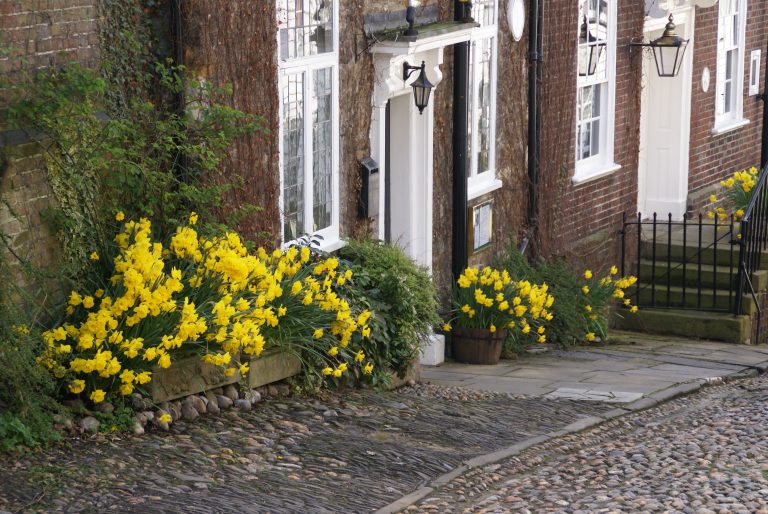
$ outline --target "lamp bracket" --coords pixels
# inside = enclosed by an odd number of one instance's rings
[[[416,66],[410,65],[407,61],[403,63],[403,81],[407,81],[414,72],[419,71],[425,71],[425,61],[422,61],[421,66]]]

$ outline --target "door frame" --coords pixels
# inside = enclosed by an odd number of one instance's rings
[[[686,213],[689,181],[691,114],[693,64],[695,20],[694,7],[690,6],[671,9],[677,26],[684,29],[680,36],[690,40],[679,76],[674,79],[658,77],[653,59],[646,56],[643,60],[640,129],[640,139],[638,165],[638,195],[637,206],[644,218],[650,218],[654,211],[663,216],[670,212],[674,220],[682,220]],[[671,179],[676,180],[680,193],[678,198],[668,201],[656,201],[648,198],[647,186],[648,168],[648,109],[650,108],[647,88],[652,87],[654,82],[660,80],[679,80],[679,100],[681,104],[679,123],[681,134],[681,142],[678,155],[677,175]],[[663,30],[668,22],[667,18],[646,18],[644,26],[644,39],[650,33]]]

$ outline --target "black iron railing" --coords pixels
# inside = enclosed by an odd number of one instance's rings
[[[741,221],[739,269],[737,308],[736,312],[741,312],[742,303],[744,295],[749,295],[755,305],[757,320],[753,324],[756,328],[755,343],[761,343],[762,306],[758,296],[759,291],[755,290],[752,278],[761,267],[762,254],[768,249],[768,189],[766,185],[768,165],[765,166],[760,174],[750,202]]]
[[[637,277],[635,289],[631,294],[632,302],[641,307],[660,307],[727,312],[735,312],[739,308],[738,293],[739,248],[738,223],[731,217],[724,221],[716,216],[711,220],[700,215],[694,220],[673,221],[671,214],[660,220],[655,212],[651,219],[643,219],[641,213],[634,219],[623,218],[621,268],[622,275],[633,274]]]

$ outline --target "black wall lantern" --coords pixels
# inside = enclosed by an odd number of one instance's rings
[[[658,75],[661,77],[673,77],[677,76],[682,66],[686,48],[689,40],[679,37],[676,33],[676,26],[673,21],[673,16],[670,14],[668,23],[662,36],[655,40],[647,43],[632,44],[636,46],[649,47],[653,49]]]
[[[434,86],[426,76],[424,60],[420,66],[413,66],[404,61],[403,68],[403,80],[407,81],[412,74],[416,71],[420,71],[419,75],[415,81],[411,84],[413,88],[415,104],[419,110],[419,114],[423,114],[424,109],[428,106],[430,95]]]
[[[600,40],[590,32],[587,17],[585,16],[582,23],[579,41],[579,69],[578,71],[580,76],[591,76],[595,74],[598,65],[607,45],[605,41]]]

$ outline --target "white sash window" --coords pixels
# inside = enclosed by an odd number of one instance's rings
[[[615,74],[617,0],[578,0],[579,17],[576,29],[577,43],[577,61],[576,65],[577,83],[576,106],[576,165],[574,181],[580,182],[601,176],[618,168],[614,161],[614,116],[616,79]]]
[[[744,60],[746,13],[747,4],[746,0],[720,0],[719,6],[718,31],[716,97],[716,104],[715,133],[720,132],[741,126],[745,123],[743,116]]]
[[[339,140],[338,115],[338,0],[277,0],[280,110],[280,148],[282,241],[287,244],[304,234],[317,234],[323,237],[323,249],[333,249],[339,242],[339,186],[338,170]]]
[[[498,0],[474,0],[472,14],[479,27],[474,30],[471,39],[470,62],[470,90],[468,124],[469,145],[468,164],[469,173],[468,184],[468,198],[472,199],[499,188],[502,184],[495,176],[496,106],[497,46],[498,22]]]

